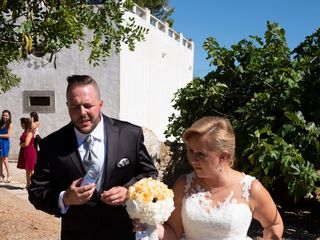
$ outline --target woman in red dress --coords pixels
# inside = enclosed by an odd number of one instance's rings
[[[21,126],[24,130],[24,131],[20,138],[20,149],[17,167],[20,169],[25,169],[26,171],[26,188],[28,188],[30,184],[31,180],[31,176],[33,173],[36,160],[37,156],[36,150],[34,146],[34,134],[32,130],[31,124],[31,120],[28,118],[20,118]]]

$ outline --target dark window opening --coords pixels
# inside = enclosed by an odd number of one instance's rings
[[[33,111],[35,111],[39,113],[54,113],[55,111],[55,91],[45,90],[26,90],[22,92],[23,102],[23,113],[29,113]]]
[[[50,106],[50,97],[48,96],[32,96],[32,97],[30,96],[29,100],[30,106]]]

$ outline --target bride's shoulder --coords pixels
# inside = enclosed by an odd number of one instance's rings
[[[266,189],[260,181],[256,179],[254,179],[251,184],[251,197],[255,199],[260,198],[264,198],[267,193],[267,190]]]
[[[175,182],[174,187],[175,188],[179,188],[177,189],[184,188],[186,181],[186,175],[182,175],[180,176],[179,176]]]
[[[193,173],[191,173],[189,174],[181,175],[176,181],[173,187],[174,192],[183,195],[185,192],[186,186],[190,184],[191,182],[192,176],[193,178]]]

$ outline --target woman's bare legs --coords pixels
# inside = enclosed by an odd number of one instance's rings
[[[0,161],[1,161],[0,174],[2,173],[1,177],[2,176],[4,176],[3,172],[3,168],[2,163],[3,161],[7,174],[6,180],[3,180],[7,183],[11,182],[10,167],[9,162],[7,157],[2,157]]]
[[[0,182],[3,182],[4,181],[3,166],[3,157],[1,157],[0,160]]]
[[[26,170],[26,188],[28,188],[30,186],[31,182],[31,177],[33,173],[33,170]]]

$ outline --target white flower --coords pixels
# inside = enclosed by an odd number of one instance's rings
[[[129,215],[132,219],[135,218],[140,219],[140,222],[145,223],[151,225],[155,225],[159,223],[162,223],[168,219],[171,213],[174,209],[173,195],[173,191],[167,187],[164,183],[158,181],[151,178],[144,178],[133,185],[129,188],[128,193],[128,199],[126,203],[126,208]]]

